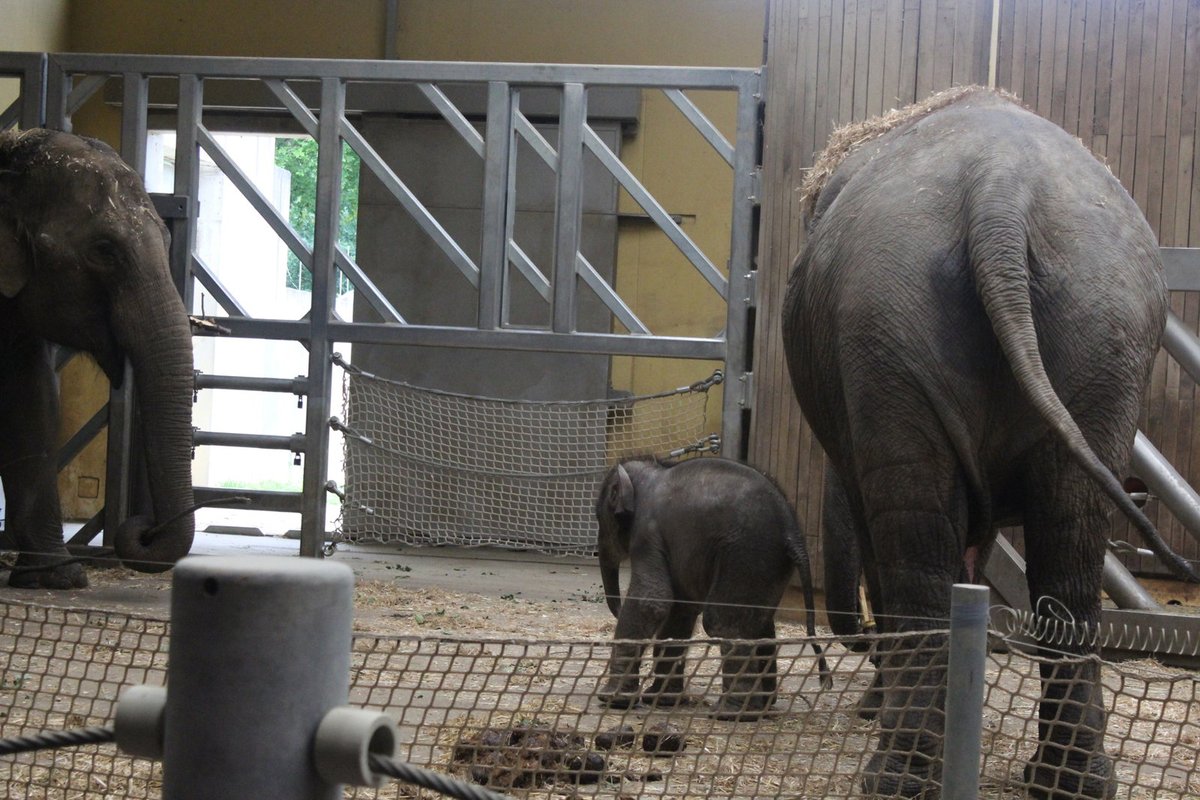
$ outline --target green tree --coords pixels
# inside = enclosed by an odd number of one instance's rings
[[[291,173],[291,186],[288,220],[302,240],[311,248],[314,236],[317,174],[317,142],[309,137],[276,138],[275,164]],[[338,221],[338,244],[351,260],[356,259],[356,246],[360,161],[349,146],[343,143],[341,188]],[[294,253],[289,252],[287,264],[287,287],[311,291],[311,274],[301,263]],[[342,294],[352,289],[349,279],[338,270],[337,275],[337,294]]]

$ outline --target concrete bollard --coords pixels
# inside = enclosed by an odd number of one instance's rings
[[[342,796],[342,787],[323,778],[314,764],[313,740],[326,712],[345,703],[348,695],[353,604],[353,573],[346,565],[309,559],[239,556],[185,558],[175,567],[171,613],[172,624],[163,745],[163,800],[243,800],[247,798],[290,798],[294,800],[333,800]]]

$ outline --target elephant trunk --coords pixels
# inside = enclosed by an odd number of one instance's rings
[[[619,578],[620,557],[611,552],[611,548],[607,548],[602,545],[600,555],[601,577],[607,604],[614,617],[619,617],[621,601]]]
[[[192,414],[194,371],[190,325],[181,300],[169,279],[164,252],[161,268],[153,280],[144,277],[137,289],[128,288],[114,299],[113,325],[116,338],[132,364],[154,519],[137,516],[129,518],[117,534],[117,555],[125,565],[142,572],[163,572],[188,553],[194,537],[193,488],[191,469],[193,441]]]

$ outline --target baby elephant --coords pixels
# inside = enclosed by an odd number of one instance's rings
[[[683,696],[686,645],[669,642],[690,638],[701,613],[706,634],[717,639],[774,639],[774,615],[795,569],[799,569],[807,608],[807,633],[815,635],[813,599],[809,561],[792,507],[772,481],[750,466],[726,459],[696,459],[673,463],[647,457],[624,460],[609,471],[600,489],[596,509],[599,526],[598,545],[602,579],[609,608],[618,619],[608,672],[598,697],[610,707],[627,707],[640,701],[659,706],[679,703]],[[714,716],[724,719],[754,719],[775,703],[777,686],[776,645],[721,642],[723,694]],[[654,680],[639,698],[642,641],[654,638]],[[627,556],[631,563],[631,580],[623,603],[620,595],[619,566]],[[820,665],[823,686],[829,686],[828,668],[822,655]]]

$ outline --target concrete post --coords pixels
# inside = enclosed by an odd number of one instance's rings
[[[172,625],[165,718],[163,800],[242,800],[253,797],[284,797],[296,800],[334,800],[342,796],[341,786],[322,779],[313,760],[313,739],[327,711],[346,703],[349,683],[353,587],[353,573],[346,565],[309,559],[237,556],[184,558],[175,568],[171,613]]]
[[[943,757],[943,800],[976,800],[979,788],[984,681],[986,668],[989,592],[988,587],[956,583],[952,591],[952,598]]]

